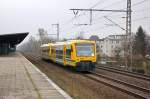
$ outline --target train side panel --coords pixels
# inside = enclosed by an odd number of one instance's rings
[[[55,46],[53,45],[51,45],[51,52],[49,56],[51,61],[56,62],[56,53],[55,55],[56,51]]]
[[[41,46],[40,49],[40,53],[42,54],[40,54],[42,59],[47,59],[48,61],[49,57],[50,45],[49,44],[45,44]]]
[[[56,54],[55,52],[56,56],[56,60],[54,60],[58,63],[63,64],[64,62],[63,63],[63,58],[64,54],[63,56],[63,50],[64,46],[62,45],[57,45],[55,46]]]

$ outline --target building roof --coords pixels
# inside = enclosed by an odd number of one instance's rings
[[[115,41],[124,40],[126,37],[126,35],[122,35],[124,34],[120,35],[110,35],[102,39],[97,40],[99,41],[103,41],[106,40]]]
[[[0,43],[8,43],[12,45],[16,45],[22,42],[29,33],[27,32],[25,33],[18,33],[10,34],[6,34],[0,35]]]

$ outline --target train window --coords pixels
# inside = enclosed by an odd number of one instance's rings
[[[56,58],[63,59],[63,50],[56,50]]]
[[[94,45],[92,44],[76,44],[76,52],[77,56],[94,56]]]
[[[71,58],[71,49],[66,49],[66,58]]]

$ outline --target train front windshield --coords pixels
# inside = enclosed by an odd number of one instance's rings
[[[76,52],[77,56],[94,56],[94,44],[76,44]]]

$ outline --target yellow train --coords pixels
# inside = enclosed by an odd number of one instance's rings
[[[41,57],[44,59],[49,59],[53,61],[54,62],[62,64],[65,66],[69,66],[73,68],[78,71],[91,71],[95,69],[96,57],[96,45],[95,41],[85,40],[68,40],[70,41],[60,42],[44,44],[41,47]]]

